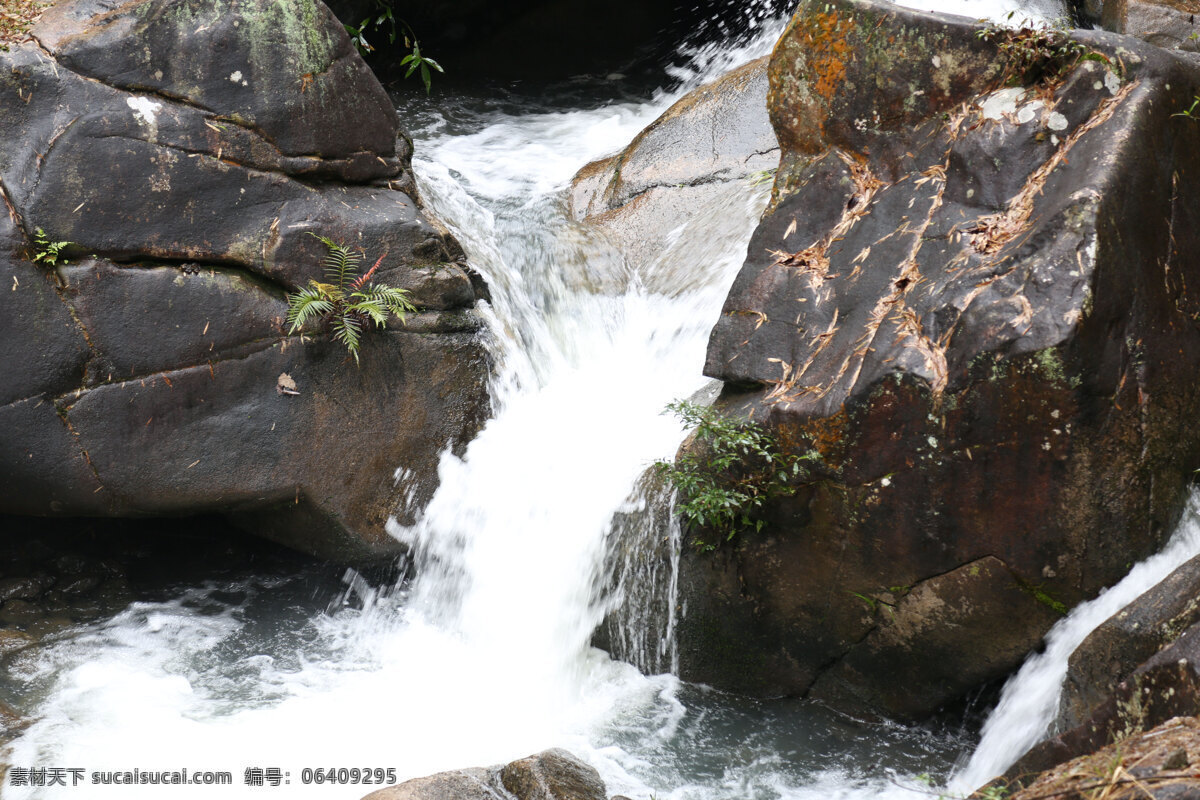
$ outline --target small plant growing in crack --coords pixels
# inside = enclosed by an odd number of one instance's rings
[[[1193,96],[1193,102],[1190,107],[1183,111],[1178,112],[1171,115],[1173,117],[1184,117],[1193,120],[1200,120],[1200,113],[1196,113],[1198,107],[1200,107],[1200,96]]]
[[[377,328],[385,326],[390,315],[396,315],[403,323],[407,313],[417,310],[410,301],[406,290],[374,283],[372,277],[386,255],[381,256],[366,273],[359,274],[362,254],[328,238],[312,233],[328,249],[323,263],[327,282],[312,281],[298,292],[287,296],[289,333],[294,333],[311,320],[319,319],[346,348],[358,364],[361,335],[374,323]]]
[[[773,437],[760,425],[727,417],[715,409],[684,401],[668,404],[664,413],[671,412],[694,432],[696,447],[674,461],[657,461],[654,466],[658,475],[670,481],[681,499],[675,509],[686,524],[711,530],[728,541],[744,529],[762,530],[764,521],[751,517],[767,500],[795,494],[804,461],[819,460],[820,455],[813,450],[803,456],[783,453]],[[720,544],[697,539],[693,542],[703,551],[712,551]]]
[[[51,241],[43,229],[39,227],[35,232],[35,245],[37,249],[32,259],[33,262],[42,262],[51,266],[57,266],[62,251],[75,243],[68,241]],[[61,261],[65,265],[69,263],[65,258]]]
[[[1007,24],[990,23],[977,32],[978,39],[989,42],[995,42],[1005,61],[1004,76],[1010,86],[1029,86],[1041,83],[1056,84],[1081,60],[1095,60],[1112,67],[1110,59],[1070,38],[1068,22],[1060,20],[1052,24],[1044,22],[1013,27]],[[1009,12],[1006,18],[1010,24],[1016,12]]]

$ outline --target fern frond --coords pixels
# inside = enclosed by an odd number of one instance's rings
[[[323,262],[324,272],[327,278],[340,289],[344,291],[354,275],[359,269],[358,265],[362,257],[361,253],[350,249],[333,240],[310,231],[310,234],[322,242],[327,248],[327,252]]]
[[[333,318],[332,329],[335,338],[343,343],[347,349],[354,357],[356,365],[359,361],[358,352],[361,333],[361,323],[357,317],[344,311]]]
[[[334,305],[318,286],[310,286],[301,289],[298,293],[287,296],[289,307],[286,321],[290,324],[289,333],[293,333],[304,325],[309,319],[327,314],[334,310]]]
[[[323,293],[324,297],[335,303],[341,302],[346,299],[344,291],[339,287],[333,284],[326,283],[310,280],[308,284]]]
[[[387,324],[388,310],[385,306],[373,299],[369,298],[364,298],[346,307],[348,312],[360,314],[367,316],[379,327],[383,327]],[[363,293],[357,292],[352,296],[357,297],[363,297]]]
[[[60,241],[50,242],[43,229],[39,227],[36,231],[35,242],[39,249],[31,260],[35,262],[42,261],[52,266],[56,266],[62,250],[74,244],[70,241]],[[64,259],[64,264],[70,263]]]
[[[369,282],[387,254],[386,250],[377,260],[373,266],[366,272],[353,281],[351,285],[351,290],[360,290],[363,286]]]
[[[395,314],[404,322],[407,313],[416,311],[416,307],[408,298],[409,291],[400,288],[381,285],[371,285],[353,295],[357,297],[363,297],[379,304],[388,311]]]
[[[320,241],[329,249],[333,249],[339,246],[338,244],[329,238],[312,231],[308,231],[309,234]]]

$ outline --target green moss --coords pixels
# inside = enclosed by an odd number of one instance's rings
[[[1077,387],[1080,382],[1079,377],[1068,374],[1057,348],[1053,347],[1041,350],[1034,354],[1035,362],[1044,376],[1051,380],[1068,385],[1073,388]]]
[[[315,0],[280,0],[280,2],[245,7],[242,12],[240,29],[249,45],[252,61],[265,64],[279,58],[278,42],[286,42],[296,60],[289,66],[296,71],[297,79],[306,74],[315,75],[325,72],[333,61],[334,45],[321,18]]]
[[[1041,586],[1026,582],[1019,578],[1015,578],[1022,591],[1031,597],[1037,602],[1050,608],[1059,614],[1064,616],[1069,612],[1069,608],[1063,603],[1055,598],[1044,590]]]

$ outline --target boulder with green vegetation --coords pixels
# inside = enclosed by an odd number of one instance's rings
[[[35,42],[15,43],[0,58],[0,189],[8,210],[0,223],[1,329],[7,334],[5,398],[0,409],[0,512],[36,515],[130,516],[222,512],[262,534],[320,555],[350,559],[387,555],[398,547],[383,529],[389,514],[413,515],[434,489],[440,451],[470,439],[487,413],[487,360],[472,307],[484,284],[466,263],[461,248],[420,207],[410,166],[411,148],[388,98],[331,12],[318,0],[62,1],[49,8],[31,31]],[[322,277],[326,246],[313,233],[380,262],[372,276],[379,285],[403,289],[417,311],[364,334],[356,360],[318,323],[290,333],[286,297]],[[393,475],[402,466],[414,483],[397,487]]]
[[[792,454],[820,454],[793,494],[773,499],[758,515],[764,530],[740,535],[713,554],[686,551],[681,566],[680,668],[682,677],[727,689],[765,695],[808,695],[856,712],[916,720],[1015,668],[1065,610],[1099,591],[1160,545],[1177,520],[1200,456],[1200,392],[1194,377],[1200,346],[1200,124],[1185,113],[1200,90],[1200,69],[1183,59],[1130,37],[1091,31],[1007,30],[956,17],[911,11],[873,0],[815,0],[801,4],[770,59],[768,106],[783,154],[771,201],[710,338],[705,373],[726,383],[718,408],[762,424]]]

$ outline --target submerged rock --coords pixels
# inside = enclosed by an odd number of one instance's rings
[[[0,54],[0,189],[9,213],[0,216],[0,277],[6,286],[0,316],[7,376],[0,414],[1,511],[18,514],[121,516],[219,511],[293,547],[336,558],[368,558],[396,550],[382,525],[408,489],[415,509],[433,492],[438,453],[471,437],[487,411],[487,361],[472,308],[482,283],[463,262],[461,248],[419,209],[409,163],[411,149],[388,98],[328,9],[316,0],[273,2],[67,0],[48,10],[33,32],[36,41]],[[376,280],[409,289],[425,311],[363,338],[360,367],[326,334],[285,335],[286,293],[322,275],[323,246],[310,232],[362,249],[369,264],[383,256]],[[39,228],[50,240],[73,242],[58,263],[34,262]],[[400,465],[418,478],[414,487],[395,487],[392,474]],[[276,388],[285,372],[295,383],[286,394]]]
[[[1016,73],[975,22],[864,0],[802,3],[771,57],[769,110],[783,152],[774,194],[710,339],[705,373],[726,382],[721,408],[765,424],[789,450],[817,461],[792,497],[773,502],[762,514],[766,530],[742,535],[712,556],[685,552],[679,578],[685,613],[678,628],[682,678],[761,695],[810,695],[860,713],[916,719],[1013,669],[1063,611],[1119,578],[1131,563],[1156,550],[1178,518],[1192,472],[1200,463],[1200,432],[1189,422],[1200,409],[1193,367],[1200,359],[1200,127],[1182,115],[1200,85],[1200,71],[1185,61],[1129,37],[1076,31],[1082,57],[1056,75],[1053,60],[1034,85],[1009,87]]]

